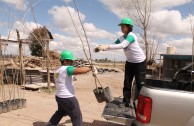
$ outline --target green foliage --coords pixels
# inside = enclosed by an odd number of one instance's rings
[[[29,34],[29,38],[31,41],[30,45],[29,43],[29,48],[31,52],[31,55],[41,57],[45,56],[44,55],[44,50],[46,45],[46,41],[47,43],[49,39],[48,30],[44,27],[40,27],[35,29]]]

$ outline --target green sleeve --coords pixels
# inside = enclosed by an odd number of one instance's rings
[[[118,44],[120,43],[120,40],[118,39],[113,43]]]
[[[133,43],[135,40],[133,36],[132,35],[128,35],[125,39],[130,43]]]
[[[75,67],[73,66],[68,66],[66,70],[68,75],[68,76],[72,76],[74,72]]]

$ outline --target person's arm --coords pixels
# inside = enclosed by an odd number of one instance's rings
[[[100,45],[95,48],[94,47],[94,52],[104,51],[113,50],[119,49],[123,49],[129,46],[129,44],[133,43],[135,40],[135,39],[132,35],[128,35],[126,38],[122,37],[121,37],[114,42],[116,45]]]
[[[83,74],[88,72],[92,70],[90,67],[80,67],[80,68],[72,66],[68,66],[67,68],[67,72],[68,76],[76,75],[79,74]]]
[[[73,75],[82,74],[86,73],[92,70],[90,67],[82,67],[78,68],[75,68],[74,71]]]
[[[122,38],[116,40],[115,43],[117,45],[109,45],[109,50],[122,49],[128,47],[129,44],[134,42],[135,40],[133,36],[132,35],[128,35],[126,38],[122,37]]]

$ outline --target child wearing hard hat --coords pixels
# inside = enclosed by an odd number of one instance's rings
[[[82,126],[82,116],[77,98],[75,97],[75,93],[73,81],[73,75],[82,74],[86,73],[92,70],[92,68],[90,67],[82,67],[78,68],[73,66],[73,65],[75,58],[72,52],[68,50],[64,50],[61,54],[60,58],[61,64],[61,66],[54,71],[54,78],[56,86],[56,101],[58,105],[58,109],[53,115],[49,121],[46,126],[57,126],[63,116],[70,116],[73,126]],[[95,69],[93,65],[94,74],[92,75],[97,74],[97,72],[96,67]]]
[[[133,21],[129,18],[123,18],[120,23],[119,26],[121,26],[121,30],[123,34],[123,35],[116,40],[114,45],[100,45],[95,48],[94,47],[94,52],[104,51],[120,49],[123,49],[124,52],[126,57],[125,72],[124,82],[123,91],[123,102],[118,106],[123,107],[129,107],[130,103],[131,95],[131,90],[133,79],[133,77],[135,77],[137,92],[136,90],[135,100],[137,99],[139,94],[140,90],[145,83],[146,65],[146,59],[145,55],[143,51],[140,47],[138,43],[137,36],[132,32],[133,28]]]

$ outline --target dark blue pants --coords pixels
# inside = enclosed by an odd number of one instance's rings
[[[135,83],[136,81],[135,85],[136,87],[135,96],[134,100],[138,99],[139,94],[140,90],[145,83],[146,67],[146,60],[140,63],[131,63],[126,61],[125,68],[125,76],[124,80],[123,95],[124,96],[123,101],[124,102],[130,103],[131,95],[131,90],[133,78],[135,77]]]
[[[79,104],[76,98],[77,97],[65,98],[60,98],[56,96],[56,101],[58,105],[58,109],[53,115],[49,121],[50,122],[46,125],[49,126],[57,126],[58,122],[59,123],[63,116],[68,116],[66,115],[70,116],[73,126],[82,126],[82,115],[81,113]]]

